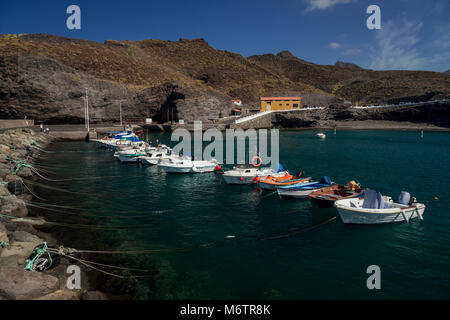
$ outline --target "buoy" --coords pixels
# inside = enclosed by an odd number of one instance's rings
[[[423,129],[421,132],[421,137],[423,140],[424,135],[423,134]]]
[[[257,167],[261,166],[262,162],[262,161],[261,157],[257,156],[254,156],[251,160],[252,165],[257,168]]]
[[[241,177],[238,179],[242,182],[244,179],[245,178]]]
[[[216,171],[219,171],[221,168],[218,164],[215,168]]]
[[[438,197],[434,197],[434,200],[439,200],[439,198]]]

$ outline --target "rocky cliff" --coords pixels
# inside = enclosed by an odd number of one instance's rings
[[[434,72],[398,71],[375,71],[357,68],[350,68],[345,65],[323,66],[304,61],[285,51],[275,55],[270,54],[253,56],[246,58],[238,54],[214,49],[203,39],[171,41],[152,40],[132,41],[107,41],[103,43],[40,34],[28,35],[0,35],[0,118],[31,118],[48,123],[82,123],[84,118],[84,95],[88,87],[90,114],[92,122],[118,121],[120,103],[125,119],[148,117],[160,122],[183,119],[188,120],[200,119],[205,121],[229,114],[233,106],[229,100],[236,98],[242,99],[247,109],[258,108],[260,95],[302,95],[304,105],[318,105],[327,106],[347,100],[357,103],[372,103],[438,99],[450,96],[450,75]]]

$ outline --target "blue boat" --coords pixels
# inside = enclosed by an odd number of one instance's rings
[[[334,184],[329,177],[325,176],[319,182],[315,181],[313,182],[301,183],[289,186],[278,187],[277,191],[281,199],[282,198],[288,197],[291,198],[307,198],[309,194],[318,190],[322,188],[327,187]]]

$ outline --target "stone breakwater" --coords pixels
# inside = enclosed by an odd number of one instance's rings
[[[79,290],[67,290],[67,268],[70,263],[63,258],[60,264],[53,269],[42,272],[25,270],[26,260],[35,247],[46,241],[49,246],[59,245],[58,241],[50,233],[40,230],[39,224],[46,222],[40,217],[40,223],[30,223],[32,214],[27,206],[34,198],[32,186],[21,183],[25,180],[31,181],[40,179],[31,168],[22,164],[32,164],[39,156],[44,148],[56,139],[48,135],[36,132],[30,129],[14,129],[0,133],[0,300],[13,300],[18,299],[29,300],[33,299],[53,300],[106,299],[105,295],[99,291]],[[82,288],[90,288],[89,284],[82,281]],[[81,269],[82,279],[86,279],[85,271]]]

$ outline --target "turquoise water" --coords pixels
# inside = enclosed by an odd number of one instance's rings
[[[53,152],[42,163],[58,172],[60,177],[90,179],[48,184],[86,194],[79,195],[53,191],[47,198],[84,208],[83,213],[98,215],[106,218],[91,220],[99,224],[119,227],[130,225],[137,228],[112,231],[100,231],[103,240],[122,250],[191,248],[185,251],[170,251],[139,257],[127,256],[125,262],[139,268],[155,268],[159,270],[153,277],[139,279],[141,294],[139,298],[154,299],[431,299],[450,298],[449,202],[450,198],[450,133],[426,132],[423,140],[418,132],[366,131],[326,132],[327,140],[318,140],[312,131],[282,131],[280,135],[280,162],[294,173],[303,168],[307,175],[316,178],[327,175],[340,184],[352,180],[396,198],[400,191],[406,190],[427,206],[423,221],[373,226],[344,225],[339,218],[306,232],[300,232],[304,228],[316,225],[337,215],[335,208],[319,209],[307,200],[279,200],[277,194],[260,190],[253,186],[226,186],[219,174],[167,175],[156,167],[145,167],[133,164],[120,164],[109,151],[98,149],[95,143],[71,142],[52,145]],[[381,290],[368,290],[366,286],[366,267],[377,264],[381,269]],[[169,144],[170,134],[153,134],[148,138]],[[72,238],[81,237],[84,231],[72,231]],[[209,243],[215,243],[209,247],[197,247]],[[62,218],[54,215],[55,222]]]

